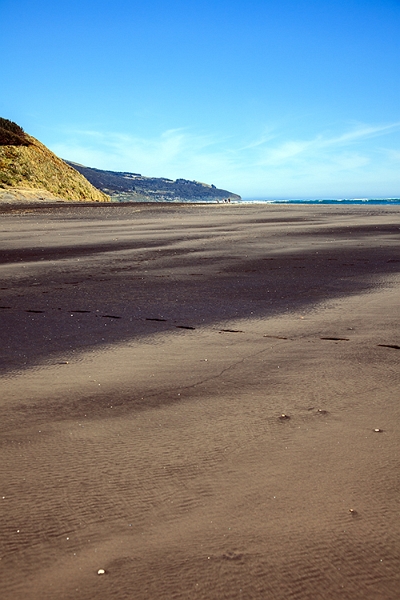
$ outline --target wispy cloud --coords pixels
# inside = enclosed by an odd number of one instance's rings
[[[385,135],[392,132],[400,130],[400,122],[395,122],[395,123],[379,126],[359,125],[353,129],[340,135],[340,136],[331,138],[325,141],[329,145],[339,145],[346,144],[353,141],[358,141],[363,139]]]
[[[308,140],[295,140],[285,141],[274,147],[268,146],[264,151],[259,163],[265,165],[282,163],[286,163],[290,160],[296,158],[318,158],[318,163],[322,159],[328,159],[332,154],[332,150],[336,155],[338,150],[354,145],[372,137],[383,136],[396,131],[400,131],[400,121],[392,124],[380,126],[376,126],[360,125],[350,130],[335,136],[331,136],[320,134]]]
[[[243,146],[238,149],[242,151],[262,146],[278,137],[278,134],[274,128],[273,130],[269,130],[264,132],[257,138],[247,143]]]
[[[197,135],[188,129],[178,128],[165,131],[155,137],[143,138],[126,134],[89,131],[69,131],[64,142],[51,145],[52,150],[62,157],[90,166],[111,170],[139,172],[145,175],[175,178],[181,177],[203,181],[238,192],[245,196],[269,196],[358,195],[377,195],[379,188],[383,195],[400,193],[399,163],[400,157],[400,122],[381,125],[356,124],[336,134],[320,133],[308,139],[297,139],[286,132],[271,128],[262,132],[254,140],[226,139],[214,134]],[[377,145],[376,138],[389,139],[393,142],[394,134],[398,143],[395,147],[383,148]]]
[[[151,176],[174,176],[179,177],[181,172],[195,167],[197,160],[204,161],[210,154],[210,148],[216,143],[210,136],[192,135],[183,129],[172,129],[162,132],[159,136],[152,138],[141,138],[125,134],[88,131],[79,131],[69,132],[64,142],[51,145],[52,150],[60,156],[95,167],[113,170],[141,171],[145,174]]]

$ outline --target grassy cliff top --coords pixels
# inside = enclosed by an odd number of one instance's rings
[[[0,138],[0,189],[19,189],[46,190],[56,197],[72,201],[88,201],[105,202],[110,201],[109,196],[97,189],[87,181],[85,177],[59,158],[39,141],[23,132],[14,132],[6,128],[3,132],[3,142]]]

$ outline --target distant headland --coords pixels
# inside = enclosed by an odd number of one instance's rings
[[[217,202],[240,201],[242,197],[227,190],[219,189],[214,185],[183,179],[152,178],[137,173],[108,171],[88,167],[66,160],[65,162],[81,173],[93,185],[98,189],[111,196],[112,200],[122,202],[132,201],[183,202]]]

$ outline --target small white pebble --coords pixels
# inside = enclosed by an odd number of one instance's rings
[[[98,575],[103,575],[105,574],[105,570],[103,569],[99,569],[97,572]]]
[[[279,418],[281,420],[290,420],[290,416],[286,414],[283,413]]]
[[[383,430],[379,428],[375,428],[374,431],[375,432],[382,432]]]

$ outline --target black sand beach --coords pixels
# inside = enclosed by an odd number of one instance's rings
[[[228,205],[49,205],[2,206],[0,254],[1,383],[0,539],[1,595],[6,600],[125,598],[206,599],[398,599],[400,564],[398,502],[399,434],[400,207]]]

